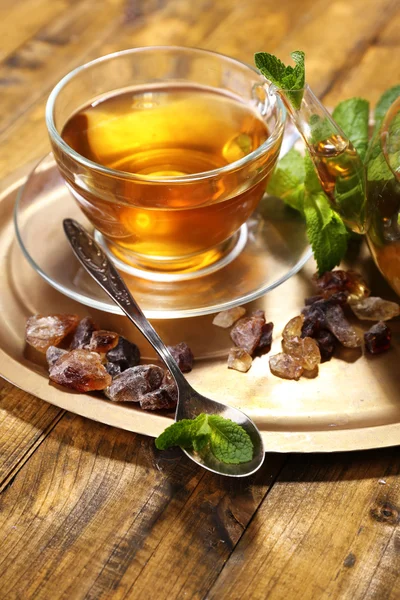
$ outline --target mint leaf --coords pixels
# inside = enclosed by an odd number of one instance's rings
[[[196,437],[200,438],[205,436],[209,436],[210,432],[210,427],[208,421],[208,415],[202,412],[197,418],[192,421],[193,425],[193,431]]]
[[[339,264],[347,249],[348,233],[342,221],[331,208],[327,197],[323,191],[312,161],[309,155],[303,156],[297,151],[292,149],[280,160],[267,188],[268,193],[278,196],[291,206],[304,214],[306,218],[306,230],[319,270],[321,274]]]
[[[333,112],[332,117],[350,140],[362,159],[364,159],[367,151],[368,141],[369,104],[367,100],[360,98],[351,98],[340,103],[336,106]]]
[[[375,108],[374,115],[375,125],[375,129],[379,129],[386,114],[391,105],[400,95],[400,84],[386,90],[380,98]]]
[[[304,163],[304,157],[296,150],[292,148],[279,162],[267,186],[267,192],[271,195],[279,197],[283,200],[290,206],[303,213],[304,192],[305,168]]]
[[[315,193],[316,194],[323,192],[319,178],[310,155],[306,154],[304,157],[305,173],[305,187],[309,194]]]
[[[285,74],[286,68],[284,64],[280,59],[273,55],[268,53],[263,52],[255,53],[255,65],[267,79],[278,86],[279,86]]]
[[[375,109],[375,123],[373,135],[370,142],[365,162],[366,162],[367,178],[368,182],[380,182],[379,186],[395,178],[387,163],[382,151],[380,136],[380,129],[384,118],[391,105],[400,95],[400,84],[387,90],[381,97]]]
[[[304,202],[304,211],[306,219],[307,234],[316,260],[319,274],[332,270],[335,266],[339,265],[347,249],[348,233],[340,217],[330,208],[325,194],[322,191],[317,194],[306,192]]]
[[[389,116],[390,121],[387,125],[387,129],[386,134],[387,138],[386,142],[387,148],[387,159],[389,160],[392,170],[397,174],[398,178],[400,174],[400,111],[393,117]]]
[[[196,452],[200,452],[208,445],[209,441],[209,435],[199,435],[193,439],[193,448]]]
[[[330,207],[328,199],[322,189],[317,175],[314,168],[311,158],[307,155],[305,159],[306,177],[305,181],[304,212],[306,220],[306,225],[307,235],[310,242],[320,275],[338,265],[339,265],[347,249],[348,235],[346,228],[341,219]]]
[[[163,450],[173,446],[179,446],[183,448],[192,448],[199,453],[207,449],[207,445],[217,459],[228,464],[237,464],[250,461],[253,456],[253,445],[249,436],[243,428],[229,419],[225,419],[216,415],[209,415],[202,413],[195,420],[186,419],[173,423],[155,440],[155,444],[158,449]]]
[[[286,67],[286,71],[282,80],[282,89],[287,91],[287,96],[295,108],[299,109],[300,108],[303,95],[302,91],[305,84],[305,53],[301,51],[295,51],[290,54],[296,65],[293,69],[291,66]]]
[[[170,426],[155,440],[155,444],[158,449],[163,450],[173,446],[179,446],[183,448],[193,448],[193,442],[197,436],[202,437],[206,436],[208,438],[210,431],[207,421],[207,415],[201,413],[195,420],[185,419],[175,422]]]
[[[174,423],[170,426],[166,428],[162,434],[156,438],[155,443],[157,449],[164,450],[173,446],[179,446],[183,448],[192,448],[193,442],[192,425],[193,421],[189,419],[185,419]]]
[[[210,445],[210,449],[217,459],[225,463],[232,464],[238,464],[250,461],[253,457],[253,445],[250,437],[246,431],[240,426],[234,422],[216,415],[209,415],[208,421],[211,428]]]
[[[295,51],[290,54],[295,63],[295,67],[284,65],[280,59],[270,53],[260,52],[255,54],[255,62],[256,66],[265,77],[280,89],[285,92],[286,97],[296,109],[300,109],[303,95],[303,90],[305,83],[305,54],[301,51]]]
[[[379,136],[379,131],[373,141],[367,159],[367,178],[369,182],[388,181],[394,177],[387,163],[381,148]]]

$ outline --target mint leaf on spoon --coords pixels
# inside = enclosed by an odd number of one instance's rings
[[[253,444],[250,437],[243,427],[232,421],[216,415],[209,415],[202,413],[192,420],[186,419],[173,423],[155,440],[155,444],[158,449],[163,450],[173,446],[178,446],[188,449],[192,448],[197,452],[202,452],[208,448],[219,461],[229,464],[238,464],[250,461],[253,457]]]
[[[210,443],[210,448],[213,454],[222,462],[230,464],[238,464],[247,462],[251,460],[253,456],[253,446],[250,437],[244,429],[233,421],[224,418],[217,415],[209,415],[208,420],[211,428]]]
[[[210,433],[210,429],[207,422],[207,415],[201,413],[195,420],[185,419],[174,423],[170,426],[155,440],[155,444],[158,449],[163,450],[175,446],[179,446],[183,448],[192,448],[194,440],[199,439],[199,444],[201,444],[201,440],[204,436],[208,437]]]

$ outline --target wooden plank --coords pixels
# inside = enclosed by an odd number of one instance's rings
[[[12,2],[3,2],[0,6],[0,60],[3,60],[9,54],[14,51],[54,18],[62,12],[68,9],[70,5],[66,0],[54,0],[50,2],[47,0],[15,0]],[[4,80],[0,79],[1,85],[4,85]]]
[[[282,465],[283,457],[273,454],[256,477],[238,481],[214,476],[199,468],[178,450],[159,453],[155,448],[153,440],[105,426],[68,414],[57,425],[0,497],[0,587],[3,598],[72,598],[164,598],[202,598],[227,559]]]
[[[279,55],[285,62],[293,50],[300,49],[306,51],[307,80],[317,94],[323,96],[327,93],[338,78],[348,79],[347,73],[352,69],[357,70],[361,59],[385,27],[390,27],[392,19],[396,16],[399,6],[397,0],[354,0],[350,2],[341,1],[317,3],[312,11],[308,14],[304,14],[303,22],[298,25],[277,49]],[[367,77],[363,85],[368,85],[369,81]]]
[[[368,99],[373,107],[385,89],[400,83],[400,62],[398,58],[400,54],[400,10],[389,21],[387,25],[373,41],[358,64],[340,74],[325,99],[326,105],[333,106],[340,100],[354,96],[360,96]]]
[[[281,0],[279,7],[274,0],[252,0],[251,4],[238,0],[221,0],[212,4],[207,0],[201,0],[193,4],[185,0],[173,0],[166,5],[164,9],[155,14],[142,25],[136,25],[134,33],[135,45],[151,45],[156,38],[158,45],[167,44],[190,46],[197,46],[227,54],[252,64],[254,52],[267,46],[271,52],[289,34],[303,14],[315,4],[315,0],[304,0],[300,3],[293,3],[293,0]],[[120,49],[120,41],[113,38],[105,48],[107,52]]]
[[[284,469],[230,558],[208,596],[208,600],[236,600],[246,598],[276,600],[292,598],[302,598],[322,600],[330,598],[351,599],[394,599],[400,597],[399,540],[400,490],[400,449],[396,449],[350,454],[293,457]]]
[[[4,81],[4,92],[0,98],[0,132],[9,125],[11,118],[15,119],[22,114],[39,99],[43,96],[43,91],[54,85],[56,81],[79,63],[79,54],[99,44],[99,41],[117,26],[121,19],[121,10],[124,0],[105,0],[100,3],[90,0],[79,2],[65,11],[48,26],[41,30],[14,53],[7,57],[0,66],[0,80]]]
[[[322,1],[302,0],[302,2],[293,2],[293,0],[283,0],[279,2],[266,2],[258,0],[257,2],[239,2],[235,8],[225,20],[215,23],[216,27],[206,38],[207,47],[252,64],[254,63],[254,53],[260,51],[277,52],[286,39],[290,39],[302,25],[305,17],[313,18],[314,13],[318,14],[327,3]]]
[[[0,491],[4,487],[33,452],[60,418],[63,411],[20,390],[0,378]]]

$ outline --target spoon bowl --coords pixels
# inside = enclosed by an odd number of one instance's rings
[[[208,398],[202,395],[191,387],[185,379],[187,388],[178,387],[179,392],[178,397],[178,403],[175,418],[176,422],[183,419],[193,419],[202,413],[217,415],[234,422],[243,427],[250,437],[253,445],[253,457],[251,461],[245,463],[235,464],[229,464],[221,462],[210,452],[203,456],[198,454],[192,450],[184,449],[184,451],[194,462],[211,471],[216,473],[235,477],[248,476],[255,472],[262,464],[265,456],[261,435],[255,424],[241,411]]]
[[[66,235],[77,258],[85,269],[120,308],[151,344],[174,378],[178,389],[178,399],[175,417],[175,422],[184,419],[193,419],[202,413],[217,415],[235,422],[246,430],[253,444],[253,457],[251,461],[238,464],[228,464],[220,461],[210,452],[200,455],[194,451],[184,450],[188,457],[204,468],[215,473],[235,477],[241,477],[251,475],[261,467],[265,455],[261,436],[255,424],[241,411],[210,399],[199,393],[190,386],[167,347],[149,322],[132,296],[118,272],[101,248],[81,225],[72,219],[64,219],[63,224]]]

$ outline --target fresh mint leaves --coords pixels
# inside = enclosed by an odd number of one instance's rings
[[[158,449],[163,450],[173,446],[178,446],[188,449],[192,448],[199,453],[208,448],[219,461],[229,464],[238,464],[248,462],[253,458],[253,445],[250,436],[243,428],[231,420],[215,415],[202,414],[192,420],[186,419],[173,423],[155,440],[155,444]]]
[[[347,250],[348,234],[346,228],[338,215],[330,207],[328,199],[323,191],[309,155],[303,156],[297,150],[292,149],[281,159],[269,182],[267,189],[269,194],[282,198],[288,205],[305,215],[306,223],[306,230],[320,274],[331,269],[339,264]]]
[[[351,98],[338,104],[332,113],[332,117],[350,140],[357,151],[363,161],[367,151],[369,136],[368,137],[369,108],[369,104],[367,100],[360,98]]]
[[[208,435],[208,431],[206,419],[205,420],[206,415],[201,414],[196,420],[184,419],[175,423],[169,427],[157,438],[155,443],[157,448],[161,450],[166,449],[172,446],[179,446],[183,448],[193,448],[193,441],[197,438],[201,439],[204,435]]]
[[[292,149],[280,160],[267,188],[269,194],[281,197],[288,205],[305,215],[307,233],[320,274],[339,265],[346,252],[349,235],[342,220],[331,208],[327,197],[322,188],[309,154],[304,157],[297,150]],[[368,139],[368,120],[369,106],[366,100],[355,98],[339,103],[333,114],[338,124],[353,143],[362,156],[365,155]],[[354,208],[355,219],[361,215],[363,207],[358,206],[358,200],[365,198],[362,179],[363,173],[354,172],[354,176],[338,184],[336,191],[336,200],[342,209],[348,202],[351,206],[346,208],[346,213],[352,214]],[[323,140],[331,135],[331,124],[316,116],[310,125],[314,139]]]
[[[292,148],[279,162],[270,179],[267,190],[270,195],[276,196],[282,198],[289,206],[303,213],[305,172],[304,158],[299,151]]]
[[[253,445],[250,437],[244,429],[233,421],[224,418],[217,415],[209,415],[208,419],[211,430],[210,439],[210,448],[213,454],[222,462],[232,464],[237,464],[250,461],[253,457]]]
[[[261,52],[255,54],[255,62],[256,66],[265,77],[283,91],[285,96],[296,109],[300,109],[303,95],[303,90],[305,83],[305,54],[301,51],[293,51],[291,56],[296,66],[284,65],[282,61],[272,54]]]
[[[374,114],[375,122],[373,135],[369,145],[366,161],[367,178],[368,182],[381,182],[380,184],[391,181],[394,177],[387,163],[382,151],[380,140],[380,129],[386,113],[392,104],[400,95],[400,84],[385,91],[377,103]]]
[[[361,98],[351,98],[340,103],[333,111],[333,118],[351,142],[357,153],[356,155],[353,150],[347,151],[337,158],[337,167],[339,172],[345,174],[337,177],[334,196],[338,212],[346,217],[345,222],[355,231],[364,232],[366,227],[366,175],[363,161],[367,152],[369,128],[369,102]]]
[[[345,139],[343,150],[330,156],[328,152],[323,158],[315,156],[315,160],[324,161],[322,167],[329,171],[332,179],[329,183],[334,185],[330,198],[324,193],[309,155],[303,158],[299,152],[292,150],[279,162],[266,188],[269,194],[280,197],[290,206],[305,215],[308,235],[320,274],[338,265],[346,252],[349,235],[343,220],[354,231],[364,233],[367,226],[366,209],[367,187],[369,194],[377,194],[382,186],[393,182],[394,176],[383,155],[380,140],[380,129],[384,118],[390,106],[400,95],[400,84],[384,92],[375,109],[375,125],[373,137],[369,143],[369,102],[361,98],[353,98],[343,101],[335,108],[332,117],[320,116],[317,111],[307,119],[307,143],[311,146],[322,143],[329,150],[330,144],[334,150],[335,140],[340,142],[340,132],[335,126],[335,122],[352,143],[347,147]],[[295,109],[300,110],[305,83],[304,52],[298,51],[291,54],[296,67],[286,65],[272,54],[260,52],[255,55],[255,64],[264,76],[279,88],[280,92]],[[330,206],[335,206],[336,213]],[[398,129],[397,120],[394,127]]]
[[[331,162],[337,173],[333,195],[337,213],[332,209],[330,200],[323,190],[310,157],[303,158],[299,152],[292,150],[280,161],[267,187],[268,193],[282,198],[288,205],[305,215],[308,236],[311,244],[320,274],[339,264],[346,251],[349,236],[340,214],[346,216],[346,223],[355,229],[364,227],[366,194],[365,173],[363,163],[368,144],[368,128],[369,104],[365,99],[353,98],[339,103],[333,114],[333,120],[327,116],[312,113],[307,122],[309,131],[308,143],[313,146],[322,143],[333,144],[338,132],[335,121],[352,142],[356,151],[344,149],[343,153],[326,157],[326,169]],[[264,76],[278,86],[282,92],[295,108],[300,109],[301,98],[289,95],[295,90],[303,89],[305,84],[304,52],[297,52],[291,55],[297,65],[294,67],[286,66],[275,56],[265,53],[256,54],[255,63]]]
[[[378,102],[375,108],[374,114],[375,126],[375,130],[380,128],[383,120],[387,112],[391,105],[400,95],[400,84],[390,88],[383,93]]]
[[[346,228],[340,218],[332,209],[325,194],[322,190],[311,160],[308,155],[305,158],[306,169],[304,203],[304,213],[306,220],[306,228],[307,232],[318,268],[319,275],[330,270],[335,266],[339,265],[347,249],[348,235]]]

